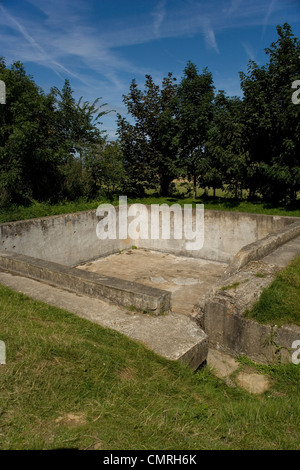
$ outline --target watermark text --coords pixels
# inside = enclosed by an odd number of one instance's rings
[[[1,80],[0,81],[0,104],[6,104],[6,87],[5,83]]]
[[[153,204],[148,207],[142,204],[133,204],[128,207],[126,195],[119,198],[119,206],[118,211],[112,204],[101,204],[97,209],[96,214],[100,219],[97,225],[96,230],[97,237],[101,240],[109,239],[114,240],[118,239],[125,240],[129,238],[133,240],[141,239],[145,240],[149,239],[154,240],[184,240],[186,250],[199,250],[203,247],[204,241],[204,204],[196,204],[196,208],[193,209],[192,204],[186,204],[182,207],[178,204],[174,204],[170,206],[166,204]]]
[[[292,344],[292,349],[296,349],[297,350],[293,352],[292,357],[292,363],[297,365],[300,364],[300,340],[294,340]]]
[[[4,342],[0,340],[0,364],[6,364],[6,346]]]
[[[300,80],[295,80],[292,84],[292,89],[296,89],[297,90],[292,93],[292,100],[293,104],[300,104]]]

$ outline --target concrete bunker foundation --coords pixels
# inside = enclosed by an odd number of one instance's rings
[[[172,311],[172,299],[175,295],[172,289],[166,290],[163,283],[158,282],[150,285],[140,279],[119,276],[118,269],[113,273],[109,261],[111,255],[117,256],[121,252],[128,252],[133,246],[145,253],[159,253],[170,258],[184,258],[186,263],[191,265],[196,261],[203,265],[202,278],[208,277],[208,265],[218,267],[209,280],[209,286],[205,289],[198,283],[199,299],[194,303],[200,305],[207,298],[221,283],[255,259],[259,259],[300,235],[300,223],[299,218],[204,210],[204,246],[199,250],[187,252],[185,248],[186,239],[176,240],[171,236],[171,240],[130,238],[123,240],[98,240],[96,233],[98,219],[95,211],[87,211],[71,214],[0,224],[0,269],[25,277],[87,296],[108,301],[136,312],[151,313],[155,315],[166,314]],[[206,307],[205,322],[199,313],[202,308],[190,312],[185,321],[193,322],[193,340],[186,350],[182,350],[179,343],[178,348],[181,352],[178,358],[197,368],[206,358],[210,336],[215,337],[208,322],[210,306]],[[91,272],[87,265],[94,266],[103,260],[103,269],[98,272]],[[196,279],[193,273],[188,279]],[[178,315],[182,313],[178,307],[176,311]],[[148,207],[148,217],[150,217],[150,207]]]

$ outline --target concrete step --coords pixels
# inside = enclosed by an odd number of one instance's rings
[[[207,336],[192,319],[185,315],[171,313],[159,316],[142,314],[137,312],[131,312],[124,308],[109,302],[84,295],[81,295],[31,279],[18,275],[14,275],[4,271],[0,271],[0,283],[16,291],[21,292],[35,299],[66,310],[102,326],[116,330],[132,339],[142,342],[148,348],[160,355],[171,360],[178,360],[196,369],[206,360],[208,352],[208,340]]]
[[[60,287],[81,294],[90,296],[94,298],[110,300],[119,305],[127,307],[133,307],[141,311],[152,313],[158,315],[162,313],[167,312],[171,309],[171,297],[170,293],[157,288],[118,278],[81,270],[53,262],[21,254],[0,250],[0,269],[40,281],[45,282],[55,287]]]
[[[282,245],[272,252],[260,260],[264,263],[267,264],[277,265],[281,269],[285,268],[296,256],[300,254],[300,237],[298,237],[293,239]]]

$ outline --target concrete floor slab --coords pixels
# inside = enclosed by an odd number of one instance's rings
[[[217,281],[223,274],[228,264],[224,263],[196,258],[177,256],[172,254],[143,249],[131,249],[114,254],[101,259],[78,266],[80,269],[116,277],[153,287],[157,287],[172,293],[172,312],[178,314],[183,314],[190,315],[194,310],[194,306],[205,293],[212,288]]]

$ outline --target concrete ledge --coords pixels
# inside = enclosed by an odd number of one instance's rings
[[[145,315],[136,311],[129,313],[124,307],[113,304],[103,299],[99,299],[84,295],[78,295],[73,292],[56,287],[19,275],[0,270],[0,283],[16,291],[24,293],[32,298],[63,309],[102,326],[115,330],[134,340],[138,341],[148,348],[165,358],[182,362],[195,370],[207,359],[208,339],[206,334],[186,315],[171,313],[167,315]]]
[[[294,351],[292,347],[293,342],[300,339],[300,327],[296,325],[284,325],[280,327],[269,325],[260,324],[254,321],[228,313],[228,306],[215,301],[207,304],[205,310],[204,324],[201,324],[209,338],[209,346],[236,356],[245,355],[255,362],[268,364],[271,363],[290,363],[292,360],[292,354]]]
[[[188,350],[181,355],[178,359],[181,362],[187,365],[193,369],[196,370],[207,360],[209,343],[208,340],[208,336],[199,328],[198,332],[198,336],[197,343]]]
[[[117,304],[127,307],[133,307],[146,313],[150,312],[157,315],[171,310],[171,294],[163,290],[116,278],[104,276],[51,262],[19,254],[0,251],[0,268],[7,271],[21,275],[78,293],[83,294],[100,299],[107,299]]]
[[[272,252],[280,246],[300,235],[300,220],[293,223],[274,233],[268,235],[262,239],[245,246],[236,254],[226,270],[224,274],[224,278],[230,276],[246,265],[251,261],[260,259]]]
[[[216,349],[235,356],[245,355],[254,361],[260,363],[288,363],[292,361],[292,345],[295,340],[300,340],[300,325],[284,325],[280,327],[276,325],[262,324],[244,317],[246,310],[251,309],[253,305],[259,298],[263,290],[270,285],[278,271],[278,267],[265,265],[258,261],[253,261],[240,271],[226,280],[227,285],[211,291],[197,306],[198,314],[196,318],[199,325],[209,337],[209,346]],[[257,272],[262,273],[263,277],[256,277]]]

